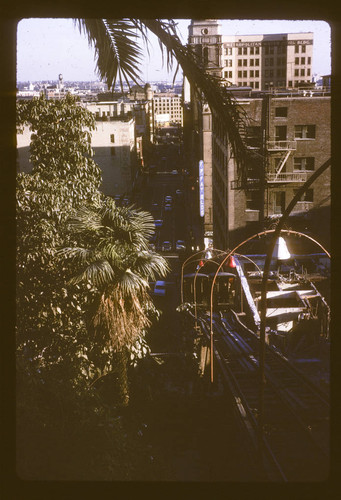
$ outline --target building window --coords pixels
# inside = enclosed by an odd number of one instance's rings
[[[243,77],[246,78],[247,78],[247,71],[243,71]]]
[[[269,48],[269,54],[274,54],[274,48],[275,47],[271,46]]]
[[[250,77],[254,77],[254,71],[252,70],[250,70]]]
[[[275,110],[275,117],[287,117],[287,113],[288,109],[287,107],[276,107]]]
[[[247,59],[244,59],[243,62],[243,66],[247,66]]]
[[[259,70],[256,70],[255,73],[255,77],[259,77]]]
[[[268,55],[269,53],[269,46],[266,45],[265,48],[264,53],[265,51],[265,55]]]
[[[242,76],[242,71],[238,71],[238,78],[241,78]]]
[[[116,135],[112,134],[110,136],[110,141],[111,143],[115,143],[115,136]]]
[[[115,147],[111,147],[110,150],[111,148],[111,156],[115,156]]]
[[[301,76],[305,76],[305,69],[303,69],[305,68],[301,69]]]
[[[257,56],[260,52],[258,45],[256,48],[255,46],[255,53]]]
[[[293,81],[288,81],[288,86],[291,87],[293,86]]]
[[[247,82],[243,82],[243,86],[246,87],[247,86]]]
[[[242,87],[240,86],[242,86],[242,82],[238,82],[238,86]]]
[[[280,214],[284,212],[285,210],[285,192],[283,191],[279,191],[281,192],[275,192],[274,195],[274,213],[276,214]]]
[[[311,64],[311,57],[308,57],[307,60],[307,64]]]
[[[254,88],[254,83],[252,80],[250,83],[250,87],[253,88]]]
[[[238,65],[239,67],[242,66],[242,60],[240,59],[238,59]]]
[[[255,59],[255,66],[259,66],[259,59]]]
[[[295,57],[295,65],[298,65],[299,63],[299,57]]]
[[[269,70],[269,76],[272,77],[274,76],[274,72],[271,68],[271,70]]]
[[[224,78],[228,78],[228,71],[224,71]]]
[[[274,65],[274,58],[270,58],[269,61],[269,65],[272,66]]]
[[[299,53],[299,45],[295,45],[295,53]]]
[[[246,209],[251,210],[255,210],[259,209],[258,200],[258,192],[256,191],[246,191],[245,195],[246,197]]]
[[[255,83],[255,88],[258,89],[259,87],[259,83],[257,80]]]
[[[242,55],[242,49],[240,46],[238,49],[238,55]]]
[[[247,55],[247,47],[244,47],[243,50],[243,54],[246,55]]]
[[[250,47],[250,55],[253,55],[254,53],[254,47]]]
[[[269,64],[269,59],[267,58],[265,58],[265,66],[268,66]]]
[[[307,68],[307,76],[310,76],[311,72],[310,68]]]
[[[269,70],[265,70],[264,75],[265,73],[265,77],[268,77],[269,75]]]
[[[275,126],[275,140],[278,141],[285,141],[287,138],[287,126]]]
[[[305,53],[306,51],[306,46],[304,45],[302,45],[301,50],[302,53]]]
[[[306,170],[310,171],[314,170],[315,157],[294,157],[294,170],[304,171]]]
[[[301,57],[301,64],[305,65],[305,57]]]
[[[299,69],[295,69],[294,72],[294,76],[299,76]]]
[[[254,59],[250,59],[250,66],[254,66]]]
[[[314,125],[295,125],[294,136],[295,139],[314,139],[316,135],[316,126]]]

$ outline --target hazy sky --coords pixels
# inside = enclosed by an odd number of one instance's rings
[[[95,69],[94,51],[89,46],[86,38],[74,24],[72,19],[61,19],[31,18],[22,20],[18,23],[17,36],[17,81],[28,81],[57,80],[60,73],[64,76],[64,81],[95,81],[99,79]],[[305,20],[301,21],[265,20],[221,20],[221,34],[226,35],[268,34],[273,33],[314,32],[314,39],[312,69],[313,74],[330,74],[331,66],[330,25],[324,21]],[[156,38],[152,35],[152,45],[150,49],[150,56],[146,55],[145,60],[141,67],[141,76],[144,81],[166,80],[172,81],[173,73],[167,74],[166,68],[162,66],[161,54]],[[183,43],[187,43],[189,20],[177,20]],[[182,75],[180,71],[176,79],[180,79]]]

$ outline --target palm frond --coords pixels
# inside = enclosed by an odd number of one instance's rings
[[[240,133],[240,126],[243,121],[242,111],[236,100],[221,84],[221,80],[206,73],[190,47],[182,44],[178,36],[174,32],[174,24],[171,22],[166,22],[158,20],[143,19],[141,20],[150,31],[154,33],[173,55],[177,60],[181,66],[184,74],[193,88],[201,95],[203,94],[211,109],[215,111],[224,124],[226,128],[239,171],[241,175],[245,175],[245,168],[247,152],[245,145]]]
[[[146,279],[154,281],[159,277],[165,277],[169,273],[170,269],[168,263],[165,258],[161,255],[155,253],[147,252],[140,252],[137,257],[135,261],[133,269],[138,274],[145,277]]]
[[[76,233],[83,232],[94,232],[96,233],[104,227],[102,221],[101,215],[99,211],[94,207],[91,208],[86,206],[81,206],[68,220],[68,224],[71,229]]]
[[[94,260],[98,258],[98,251],[95,249],[90,249],[79,247],[66,247],[57,251],[56,256],[67,259],[72,259],[78,261],[81,265],[87,264]]]
[[[135,273],[130,269],[126,269],[125,273],[121,277],[119,284],[119,289],[121,290],[123,297],[131,297],[137,294],[140,294],[149,287],[148,281],[144,278]]]
[[[109,87],[114,87],[118,78],[123,92],[123,80],[129,84],[129,79],[133,80],[135,83],[139,83],[140,78],[138,72],[138,68],[141,60],[142,52],[140,47],[136,40],[138,37],[135,30],[136,26],[128,19],[77,19],[74,21],[78,24],[80,31],[84,31],[87,35],[89,44],[94,47],[97,66],[97,71],[101,79],[105,81]]]
[[[99,288],[102,288],[111,283],[115,280],[116,276],[114,270],[106,260],[91,262],[83,271],[70,279],[69,282],[71,284],[78,284],[82,282],[89,282],[93,285]]]

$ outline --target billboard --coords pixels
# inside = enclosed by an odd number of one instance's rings
[[[199,163],[199,200],[200,216],[204,218],[204,164],[203,160],[200,160]]]

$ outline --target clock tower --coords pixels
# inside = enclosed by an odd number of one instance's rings
[[[220,32],[221,25],[214,19],[205,19],[201,20],[191,20],[191,23],[188,28],[189,30],[189,34],[188,43],[194,47],[194,51],[198,57],[207,72],[216,76],[221,76],[221,50],[222,38]]]

